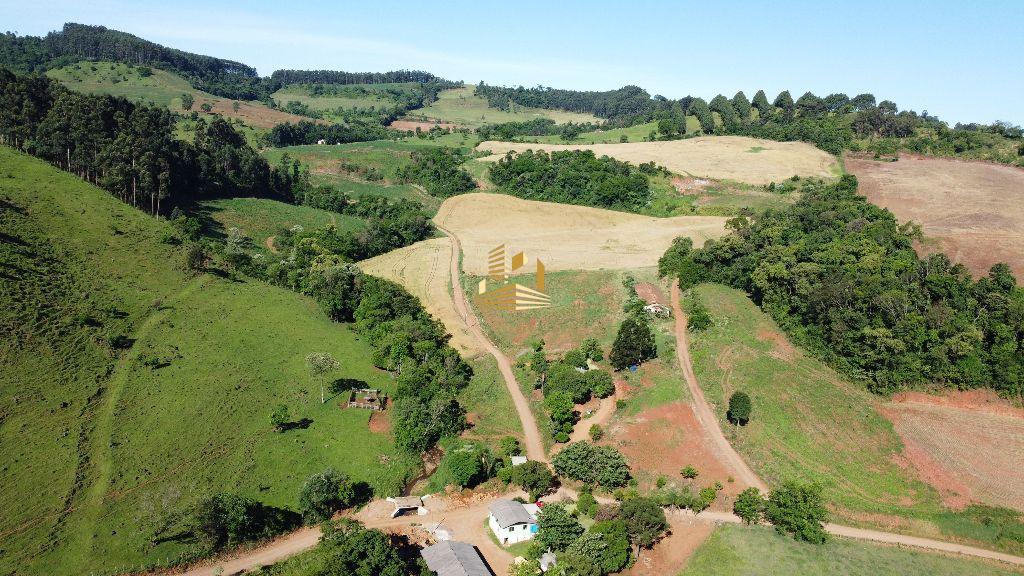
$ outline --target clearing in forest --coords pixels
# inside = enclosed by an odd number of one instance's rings
[[[635,164],[654,162],[676,173],[697,177],[730,180],[759,185],[783,181],[793,176],[834,177],[840,170],[835,157],[809,144],[801,142],[776,142],[741,136],[711,136],[669,141],[604,144],[574,144],[566,145],[486,141],[478,145],[477,150],[493,152],[486,160],[497,161],[509,151],[521,152],[529,149],[550,151],[583,149],[592,151],[598,156],[607,156]]]
[[[487,274],[487,253],[494,247],[504,243],[516,251],[524,251],[532,258],[541,259],[549,271],[566,270],[634,269],[654,266],[676,236],[690,236],[696,247],[702,246],[707,239],[724,236],[726,218],[715,216],[683,216],[660,218],[596,208],[528,200],[500,194],[470,193],[449,198],[442,205],[435,217],[436,222],[459,236],[464,251],[463,272],[480,277]]]
[[[942,251],[953,261],[963,263],[977,276],[987,274],[992,264],[1005,261],[1020,279],[1024,274],[1024,169],[986,162],[924,157],[903,153],[897,162],[886,162],[848,157],[845,162],[847,170],[859,177],[859,192],[876,204],[891,210],[901,222],[908,220],[921,224],[926,238],[925,252]]]
[[[486,99],[475,94],[475,87],[468,87],[450,89],[440,92],[437,100],[425,107],[411,111],[406,116],[405,120],[438,121],[454,124],[463,127],[475,128],[487,124],[502,123],[516,121],[525,121],[537,118],[549,118],[558,123],[588,123],[598,124],[602,122],[599,118],[589,114],[564,111],[533,108],[515,105],[508,111],[489,107]]]
[[[295,123],[301,120],[313,121],[312,119],[273,109],[259,102],[237,101],[216,96],[193,88],[187,80],[176,74],[155,68],[139,67],[121,63],[85,61],[48,71],[47,75],[73,91],[90,94],[107,94],[166,107],[175,112],[183,113],[181,96],[186,93],[193,96],[194,103],[191,109],[203,116],[218,114],[228,118],[237,118],[247,125],[258,128],[271,128],[277,124],[287,122]],[[207,114],[202,108],[203,104],[209,104],[212,110]],[[239,107],[235,111],[235,101]]]

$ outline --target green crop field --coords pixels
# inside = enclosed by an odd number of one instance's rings
[[[1002,564],[845,539],[834,539],[822,546],[799,542],[788,536],[780,535],[771,528],[723,525],[716,528],[708,540],[697,550],[680,576],[754,576],[769,575],[826,574],[836,576],[865,576],[888,575],[915,576],[1001,576],[1021,573]]]
[[[964,513],[945,510],[936,491],[896,463],[894,457],[903,447],[890,422],[875,410],[881,400],[788,342],[777,326],[740,291],[717,285],[700,285],[697,291],[714,319],[713,327],[692,337],[692,354],[696,376],[719,416],[728,439],[770,486],[788,479],[819,482],[837,520],[858,525],[883,526],[903,532],[967,541],[1018,553],[1024,544],[1003,536],[998,519],[1006,515],[999,509],[968,508]],[[724,419],[728,396],[739,389],[750,394],[754,413],[746,427],[735,427]],[[1009,530],[1019,530],[1019,525],[1009,520]]]
[[[393,379],[369,364],[370,348],[345,325],[330,322],[310,299],[266,284],[185,273],[180,247],[163,242],[171,227],[40,161],[0,147],[0,218],[5,240],[0,246],[0,321],[8,334],[0,351],[0,412],[5,416],[0,432],[5,489],[0,493],[0,533],[5,534],[0,573],[67,574],[134,571],[142,564],[163,563],[187,552],[191,544],[159,529],[176,523],[191,504],[220,490],[240,493],[268,504],[295,508],[298,488],[309,474],[333,466],[371,484],[380,494],[393,493],[419,468],[417,459],[397,451],[388,433],[370,433],[368,411],[341,409],[337,395],[320,405],[318,387],[305,370],[304,357],[312,351],[328,351],[341,360],[340,376],[391,392]],[[308,426],[277,434],[270,425],[269,414],[281,402],[289,406],[294,420],[308,419]]]
[[[475,88],[470,86],[442,91],[435,102],[423,108],[412,111],[406,115],[408,119],[438,120],[444,122],[450,122],[463,127],[475,128],[487,124],[529,120],[540,117],[550,118],[559,123],[573,122],[578,123],[602,123],[600,119],[592,115],[558,110],[537,109],[517,106],[514,111],[506,111],[489,107],[486,99],[475,95]]]
[[[308,230],[320,229],[332,224],[342,231],[354,231],[364,228],[364,221],[354,216],[338,214],[320,209],[290,204],[274,200],[257,198],[234,198],[208,201],[201,203],[202,212],[216,224],[216,228],[209,231],[216,235],[226,234],[227,230],[233,227],[237,228],[246,236],[253,240],[255,247],[261,250],[265,248],[267,238],[275,234],[281,229],[298,225]]]

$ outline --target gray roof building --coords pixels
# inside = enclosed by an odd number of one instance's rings
[[[519,524],[529,524],[535,522],[535,520],[522,503],[512,500],[498,500],[489,505],[489,511],[496,521],[500,528],[505,529],[511,526]]]
[[[422,549],[421,554],[429,569],[441,576],[494,576],[493,572],[487,567],[474,546],[466,543],[453,541],[445,541]]]

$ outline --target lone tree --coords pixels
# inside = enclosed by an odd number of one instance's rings
[[[330,468],[323,472],[314,474],[308,478],[300,490],[299,503],[299,510],[305,519],[312,522],[321,522],[330,518],[335,511],[351,505],[356,500],[356,490],[347,475]]]
[[[614,342],[609,359],[615,369],[620,370],[639,364],[645,360],[656,357],[657,351],[654,335],[645,317],[638,314],[631,314],[621,324]]]
[[[537,461],[529,461],[512,468],[510,481],[519,486],[528,492],[530,501],[535,501],[541,496],[547,493],[555,485],[555,479],[553,474],[545,463]]]
[[[748,422],[751,415],[752,408],[751,399],[745,392],[737,391],[730,396],[727,416],[730,422],[739,425],[744,425]]]
[[[618,518],[624,521],[630,541],[637,547],[638,557],[640,548],[649,548],[658,541],[667,529],[668,525],[663,509],[655,500],[645,497],[637,497],[625,501],[621,506],[618,512]]]
[[[181,98],[182,106],[183,110],[187,111],[191,110],[194,104],[194,98],[192,94],[186,93],[182,93]]]
[[[341,365],[335,358],[328,353],[315,352],[310,354],[306,358],[306,364],[312,376],[319,379],[321,391],[321,404],[325,403],[326,376],[340,369]]]
[[[284,431],[285,425],[289,422],[290,415],[288,407],[284,404],[280,404],[272,413],[270,417],[271,423],[274,427],[276,431],[280,432]]]

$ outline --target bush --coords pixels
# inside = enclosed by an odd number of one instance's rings
[[[536,539],[543,547],[558,551],[564,550],[584,533],[584,528],[567,510],[562,504],[548,504],[541,509],[537,519],[538,529]]]
[[[589,435],[592,441],[595,442],[601,440],[604,435],[604,431],[600,425],[595,423],[590,427],[589,431]]]
[[[635,497],[623,502],[618,512],[618,518],[623,521],[631,542],[639,547],[650,548],[669,527],[663,509],[655,500],[647,497]]]
[[[586,441],[580,441],[569,445],[555,456],[552,463],[557,474],[571,479],[589,484],[599,485],[605,488],[615,488],[625,486],[630,479],[629,467],[623,455],[613,447],[607,446],[596,446]]]
[[[252,499],[232,494],[217,494],[199,503],[193,511],[191,520],[192,531],[200,542],[209,550],[215,551],[247,541],[273,536],[296,526],[299,522],[299,516],[293,512],[264,505]]]
[[[510,482],[516,484],[529,493],[530,500],[535,501],[541,496],[548,492],[555,483],[555,479],[553,474],[545,463],[536,461],[530,461],[511,468],[509,477]]]
[[[347,476],[330,468],[321,473],[317,473],[308,478],[300,490],[299,503],[299,509],[303,517],[309,522],[319,522],[329,519],[333,513],[354,503],[356,496],[355,488]]]
[[[733,507],[734,513],[742,519],[747,524],[755,524],[759,523],[764,512],[765,502],[763,497],[758,489],[753,487],[749,487],[741,492],[737,497]]]
[[[598,507],[598,503],[593,495],[590,487],[586,485],[580,489],[577,504],[577,510],[582,514],[589,517],[593,517],[597,513]]]
[[[693,465],[688,465],[682,469],[681,469],[680,473],[684,478],[689,479],[693,479],[698,478],[699,472]]]
[[[657,351],[654,335],[645,317],[639,314],[631,314],[621,324],[611,350],[610,359],[612,365],[615,369],[620,370],[639,364],[645,360],[656,357]]]
[[[285,425],[289,422],[290,414],[287,405],[281,404],[273,411],[270,417],[271,424],[272,424],[276,431],[280,432],[284,431]]]
[[[712,324],[712,319],[708,310],[703,304],[695,292],[691,292],[691,295],[687,305],[688,321],[688,329],[694,332],[702,332],[708,329]]]
[[[521,454],[522,450],[520,442],[517,438],[511,436],[507,436],[501,439],[500,446],[501,454],[507,458],[513,456],[517,456]]]
[[[777,488],[772,490],[764,509],[764,516],[781,533],[791,533],[796,539],[814,543],[824,543],[829,537],[822,524],[827,521],[828,513],[823,500],[820,486],[816,484],[802,484],[792,481],[787,481]]]

